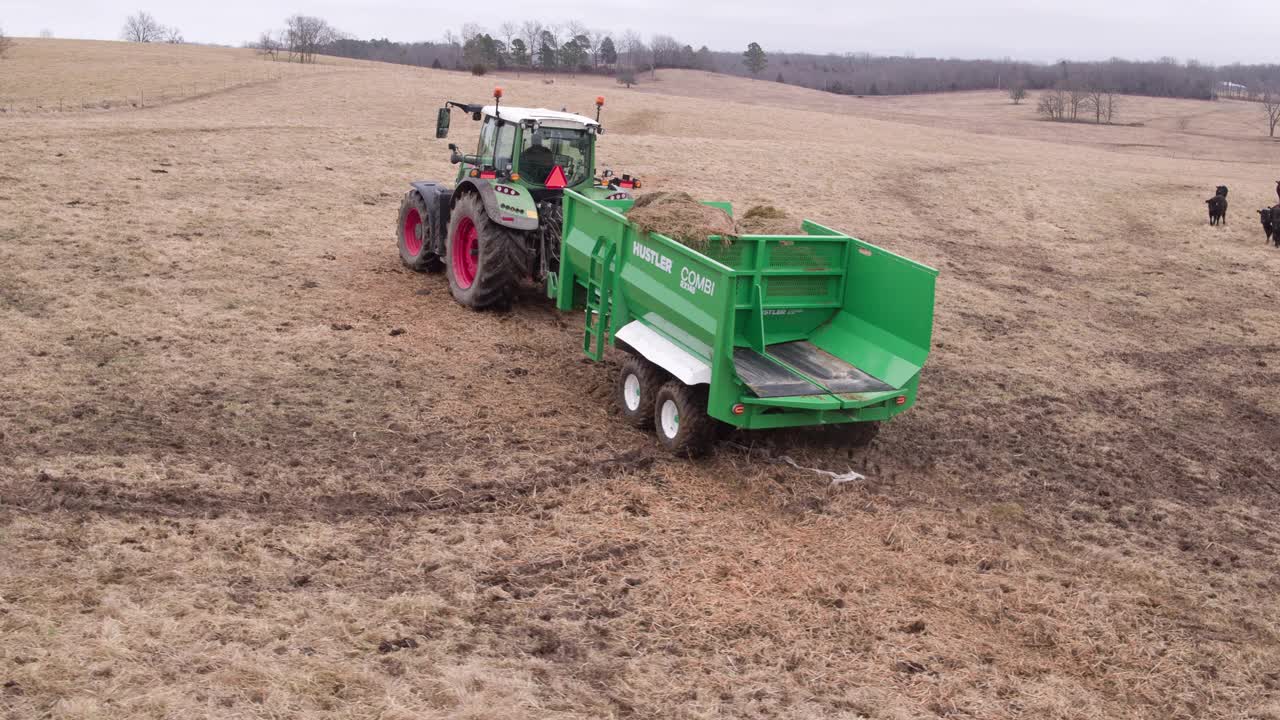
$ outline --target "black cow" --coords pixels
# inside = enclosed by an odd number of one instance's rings
[[[1268,240],[1272,242],[1278,248],[1280,248],[1280,204],[1269,208],[1259,210],[1260,220]]]
[[[1212,227],[1220,224],[1225,225],[1228,205],[1227,200],[1228,189],[1227,186],[1218,186],[1215,196],[1207,201],[1210,223]]]

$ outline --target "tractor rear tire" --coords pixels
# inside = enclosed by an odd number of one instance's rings
[[[438,254],[431,250],[431,233],[432,219],[425,201],[416,189],[405,194],[400,207],[398,221],[398,247],[401,260],[404,265],[417,272],[438,272],[444,270],[445,264]]]
[[[658,390],[654,405],[655,430],[660,444],[675,455],[689,457],[700,457],[708,451],[715,432],[715,421],[706,413],[706,393],[702,386],[692,387],[674,379],[667,382]]]
[[[461,304],[473,309],[508,309],[515,294],[520,278],[527,274],[527,253],[523,234],[493,222],[489,217],[481,199],[476,193],[467,193],[457,200],[452,213],[445,245],[447,275],[452,295]]]
[[[616,389],[618,405],[624,419],[632,426],[641,429],[649,429],[654,426],[655,418],[654,410],[657,393],[668,378],[664,371],[649,360],[630,353],[623,363],[619,375]]]

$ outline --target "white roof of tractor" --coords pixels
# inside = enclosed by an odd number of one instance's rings
[[[600,126],[597,121],[588,117],[572,113],[539,108],[529,108],[508,106],[504,105],[497,109],[497,115],[504,120],[517,123],[531,121],[552,127],[576,127],[587,128]],[[482,113],[487,116],[495,116],[495,106],[487,105],[482,108]]]

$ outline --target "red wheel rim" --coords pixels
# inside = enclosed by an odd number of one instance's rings
[[[418,231],[421,224],[421,216],[416,208],[410,208],[405,217],[403,232],[405,247],[408,254],[415,257],[420,254],[423,244]]]
[[[467,217],[462,217],[455,230],[451,245],[450,258],[456,283],[462,288],[469,288],[475,280],[478,262],[478,232],[472,220]]]

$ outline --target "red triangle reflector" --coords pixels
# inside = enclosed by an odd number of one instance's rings
[[[549,189],[562,189],[567,187],[567,179],[561,166],[555,165],[544,183],[545,187]]]

